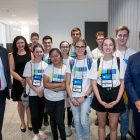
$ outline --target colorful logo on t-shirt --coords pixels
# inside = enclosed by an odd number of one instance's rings
[[[62,82],[65,78],[65,75],[59,74],[51,74],[48,76],[52,79],[56,79],[54,80],[59,81],[61,80]]]
[[[34,69],[36,70],[32,70],[32,75],[39,74],[43,74],[44,72],[44,70],[42,69]]]
[[[116,74],[116,69],[102,69],[104,70],[99,69],[98,72],[99,75],[101,75],[101,79],[104,80],[110,80],[114,79],[114,75]]]
[[[74,67],[73,71],[74,69],[74,72],[87,72],[87,67]]]

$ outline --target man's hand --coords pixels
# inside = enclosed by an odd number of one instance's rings
[[[139,100],[135,102],[135,105],[139,113],[140,111],[140,100]]]

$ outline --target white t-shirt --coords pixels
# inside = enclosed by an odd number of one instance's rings
[[[39,76],[41,79],[40,86],[35,86],[39,89],[42,89],[43,87],[43,76],[44,72],[48,65],[48,64],[43,61],[42,61],[38,63],[33,63],[32,59],[31,61],[27,62],[24,69],[23,76],[24,77],[32,77],[32,81],[33,81],[34,77],[33,79],[34,76]],[[37,92],[36,94],[31,88],[30,89],[28,83],[26,86],[26,92],[28,93],[29,89],[30,91],[29,97],[30,96],[37,96]]]
[[[75,50],[73,45],[70,45],[70,49],[69,54],[70,57],[75,58],[76,56]],[[86,47],[87,55],[89,58],[92,58],[92,54],[89,46]]]
[[[87,58],[86,58],[82,60],[75,59],[74,62],[74,64],[72,69],[71,71],[70,63],[67,64],[67,68],[66,73],[70,73],[71,75],[71,79],[70,86],[72,93],[72,97],[80,97],[84,96],[87,91],[89,88],[91,84],[91,80],[87,78],[87,74],[89,70],[88,71]],[[74,92],[73,90],[73,85],[74,87],[73,82],[74,79],[82,79],[82,91],[80,92]]]
[[[49,53],[44,53],[44,55],[43,60],[48,64],[50,64],[50,60],[51,61],[49,57]]]
[[[92,55],[94,59],[97,59],[104,56],[103,51],[102,53],[102,49],[101,51],[98,47],[93,50],[92,51]]]
[[[123,51],[117,50],[116,51],[114,54],[116,57],[121,57],[119,58],[123,59],[124,63],[125,71],[126,69],[129,57],[130,56],[136,53],[136,51],[131,48],[127,48],[127,49]]]
[[[67,58],[69,59],[63,59],[63,64],[67,66],[67,65],[71,59],[74,59],[70,57]]]
[[[65,81],[66,71],[66,66],[64,65],[63,64],[62,68],[57,68],[53,66],[53,64],[49,65],[45,71],[44,76],[45,74],[48,78],[49,76],[49,82],[55,81],[57,82],[61,82]],[[60,91],[56,92],[50,89],[45,88],[44,91],[44,95],[47,100],[53,101],[57,101],[65,99],[65,97],[66,91],[64,90],[65,91]]]
[[[101,57],[100,60],[99,68],[97,68],[97,60],[95,61],[94,62],[89,73],[88,74],[88,78],[91,79],[97,80],[97,83],[103,87],[112,87],[112,83],[114,88],[115,87],[116,87],[120,85],[120,79],[124,79],[124,68],[123,61],[124,60],[120,59],[120,71],[118,68],[117,60],[115,56],[112,60],[107,61],[103,60],[103,57]]]

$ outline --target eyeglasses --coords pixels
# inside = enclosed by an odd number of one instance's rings
[[[85,46],[75,46],[76,49],[85,49]]]

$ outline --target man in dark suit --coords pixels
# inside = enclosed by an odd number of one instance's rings
[[[9,94],[9,90],[11,87],[10,69],[9,68],[8,55],[6,49],[0,46],[0,140],[2,140],[2,132],[1,134],[2,129],[4,114],[5,110],[6,96],[9,100],[10,97]]]
[[[140,140],[140,52],[137,53],[129,57],[128,63],[125,76],[125,87],[127,91],[129,99],[129,103],[130,107],[131,108],[133,112],[134,124],[135,128],[136,140]],[[140,39],[140,34],[139,36],[139,41]]]

